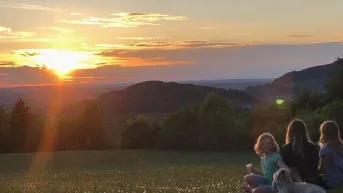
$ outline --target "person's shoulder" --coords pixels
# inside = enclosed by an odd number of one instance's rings
[[[292,144],[291,143],[287,143],[285,144],[280,148],[282,149],[287,148],[285,149],[290,148],[292,147]]]
[[[316,143],[310,142],[308,142],[305,148],[307,148],[309,150],[315,151],[319,151],[320,147],[321,146],[314,144]]]
[[[292,144],[288,143],[286,144],[284,144],[280,149],[280,154],[284,155],[282,154],[288,154],[288,153],[293,151],[293,149]]]
[[[280,149],[280,151],[288,151],[293,149],[292,146],[292,144],[290,143],[286,143],[288,144],[284,144]]]
[[[271,154],[270,159],[277,160],[277,159],[281,159],[281,155],[277,152],[275,152]]]
[[[319,152],[320,156],[331,153],[331,149],[327,146],[329,145],[324,145],[324,146],[320,148]]]

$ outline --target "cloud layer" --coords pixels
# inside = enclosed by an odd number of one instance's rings
[[[303,34],[300,33],[296,34],[292,34],[287,37],[292,38],[296,38],[300,39],[312,37],[315,35],[311,34]]]
[[[105,28],[114,28],[118,27],[129,28],[141,26],[153,26],[160,25],[159,21],[174,21],[187,20],[187,18],[182,16],[173,16],[164,14],[154,13],[133,13],[121,12],[119,13],[110,14],[105,17],[82,17],[74,19],[61,19],[60,22],[65,23],[71,24],[86,25],[96,25]],[[80,15],[75,15],[78,16]]]
[[[16,31],[14,31],[10,28],[2,26],[0,26],[0,41],[3,40],[10,40],[21,39],[25,39],[30,38],[36,36],[36,33],[34,32]]]
[[[37,68],[37,66],[53,66],[57,69],[62,62],[70,67],[75,61],[79,62],[78,56],[68,56],[67,52],[74,51],[91,56],[92,60],[87,60],[94,69],[75,70],[73,79],[67,81],[99,82],[104,83],[115,81],[140,81],[150,79],[166,80],[259,77],[275,77],[287,71],[330,62],[342,53],[342,27],[333,22],[335,18],[339,18],[340,6],[317,2],[312,4],[318,6],[307,10],[308,17],[300,17],[304,14],[302,9],[294,9],[292,13],[282,10],[287,6],[294,7],[294,3],[288,1],[282,2],[283,6],[265,1],[232,6],[226,1],[214,3],[205,0],[200,3],[196,0],[181,1],[177,3],[166,1],[143,2],[134,0],[126,0],[122,2],[115,0],[101,0],[101,2],[89,0],[81,1],[60,0],[56,1],[26,0],[0,0],[0,81],[2,85],[19,84],[54,83],[56,77],[45,69]],[[42,59],[43,50],[55,50]],[[37,79],[23,77],[24,71],[30,76],[38,76]],[[37,65],[37,57],[42,61]],[[324,9],[331,10],[322,14]],[[318,26],[323,29],[318,32]]]
[[[7,27],[0,26],[0,33],[11,33],[12,32],[11,28],[7,28]]]
[[[22,4],[6,3],[0,3],[0,7],[6,8],[17,9],[31,10],[46,11],[60,11],[62,10],[58,9],[42,6],[40,5],[30,4]]]
[[[109,50],[100,54],[109,60],[106,63],[100,64],[98,68],[90,69],[77,70],[72,73],[73,78],[68,81],[76,83],[104,83],[135,82],[147,80],[162,80],[166,81],[189,80],[231,78],[274,78],[292,70],[298,70],[316,65],[326,64],[334,61],[336,57],[341,55],[343,48],[343,44],[339,43],[325,43],[321,44],[287,45],[254,45],[235,47],[227,47],[219,48],[205,47],[201,49],[195,49],[191,47],[184,49],[156,49],[134,50]],[[1,73],[6,75],[1,76],[1,81],[3,85],[28,84],[49,84],[58,83],[59,81],[54,74],[43,69],[26,67],[8,67],[2,68]],[[13,65],[8,62],[0,62],[1,65]]]

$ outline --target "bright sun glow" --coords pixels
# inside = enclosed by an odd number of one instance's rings
[[[38,55],[34,56],[34,60],[38,65],[47,67],[49,69],[54,71],[60,78],[64,78],[69,73],[74,70],[79,69],[87,68],[90,66],[86,63],[91,57],[92,56],[88,53],[71,51],[53,50],[41,50]]]

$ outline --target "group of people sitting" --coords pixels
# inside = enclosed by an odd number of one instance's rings
[[[306,125],[302,120],[296,119],[291,122],[288,126],[284,146],[280,148],[272,134],[268,133],[264,133],[258,137],[257,141],[254,147],[255,151],[260,158],[262,172],[260,172],[251,165],[247,165],[248,175],[244,176],[243,188],[246,192],[261,193],[275,193],[279,191],[278,186],[273,177],[274,173],[281,168],[287,168],[291,172],[291,176],[294,182],[302,182],[314,184],[326,190],[343,187],[343,143],[338,125],[333,121],[326,121],[320,125],[320,138],[318,144],[313,143],[310,139]]]

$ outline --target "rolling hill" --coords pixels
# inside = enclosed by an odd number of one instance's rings
[[[121,90],[116,90],[105,93],[97,97],[96,101],[103,109],[107,113],[114,116],[124,115],[149,114],[162,114],[171,112],[203,101],[207,94],[211,92],[214,92],[238,105],[248,105],[253,103],[254,99],[253,97],[245,92],[231,89],[223,89],[214,87],[202,86],[190,84],[181,84],[173,82],[166,83],[159,81],[147,81],[130,86]]]
[[[295,94],[304,89],[315,90],[321,93],[325,92],[325,85],[329,79],[330,75],[337,67],[337,63],[334,62],[329,64],[324,65],[316,66],[299,71],[295,71],[289,72],[274,80],[273,82],[261,85],[247,87],[246,91],[251,94],[257,98],[269,99],[273,100],[276,98],[280,98],[291,99]]]
[[[139,83],[119,90],[115,90],[102,94],[95,99],[95,101],[102,109],[106,116],[112,119],[124,119],[128,117],[143,114],[157,116],[167,114],[195,104],[201,103],[205,98],[208,93],[212,92],[216,93],[230,101],[237,106],[250,105],[254,103],[254,98],[249,94],[245,92],[231,89],[227,89],[189,84],[182,84],[173,82],[151,81]],[[65,109],[63,113],[72,116],[70,113],[74,114],[80,111],[84,105],[91,101],[82,101],[72,105]]]

